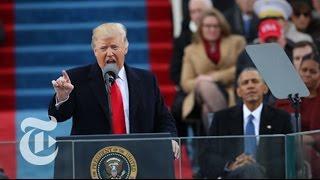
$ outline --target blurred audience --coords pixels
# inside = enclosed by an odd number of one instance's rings
[[[185,19],[182,26],[188,26],[185,28],[183,30],[178,38],[174,40],[174,45],[173,56],[171,61],[170,70],[170,76],[174,83],[176,87],[177,92],[171,109],[172,114],[176,121],[178,132],[178,136],[187,136],[187,124],[184,122],[182,122],[182,104],[186,94],[182,89],[180,85],[180,80],[184,49],[188,45],[190,44],[199,24],[201,16],[203,15],[205,11],[210,9],[213,7],[210,0],[189,0],[189,12],[191,19],[191,21]]]
[[[296,43],[293,48],[292,52],[293,56],[292,61],[294,66],[296,70],[299,70],[302,59],[305,56],[312,53],[316,55],[318,55],[318,52],[316,47],[315,44],[312,43],[307,41],[302,41],[297,43]]]
[[[301,61],[299,69],[299,73],[302,79],[306,85],[310,93],[309,97],[302,98],[300,106],[301,122],[301,131],[307,131],[320,129],[320,97],[319,93],[320,71],[320,62],[319,57],[312,54],[307,54]],[[294,113],[294,110],[291,105],[289,100],[278,100],[276,103],[276,107],[283,109],[290,113]]]
[[[180,6],[173,9],[180,11],[181,11],[182,19],[188,23],[189,23],[190,19],[190,14],[189,5],[191,0],[171,0],[171,4],[174,6]],[[235,4],[235,0],[230,0],[226,1],[220,0],[208,0],[211,5],[210,7],[214,6],[214,7],[222,12],[223,12],[231,8]],[[188,26],[184,26],[182,30],[182,31],[189,28]],[[175,18],[177,17],[172,17]]]
[[[320,0],[311,0],[313,8],[312,16],[317,19],[320,19]]]
[[[257,14],[260,19],[273,18],[278,20],[280,24],[282,24],[284,30],[284,34],[287,39],[295,43],[296,42],[302,41],[304,40],[312,42],[312,40],[311,36],[305,33],[299,32],[296,28],[294,24],[289,21],[289,19],[292,13],[292,8],[289,3],[285,0],[267,0],[269,1],[261,0],[257,0],[254,4],[254,12]]]
[[[183,22],[183,26],[188,28],[183,28],[183,30],[178,38],[174,40],[174,45],[173,56],[171,61],[170,72],[170,76],[174,83],[175,83],[179,88],[182,63],[183,54],[184,52],[184,48],[191,43],[192,38],[197,30],[198,25],[199,27],[199,22],[201,17],[205,11],[210,9],[213,7],[210,0],[190,0],[189,3],[189,12],[191,20],[186,20]]]
[[[208,112],[214,112],[225,108],[229,105],[233,105],[234,101],[233,86],[235,70],[235,64],[239,54],[244,49],[245,43],[245,39],[241,36],[230,34],[230,26],[222,14],[217,9],[213,9],[206,12],[201,19],[196,38],[194,40],[185,50],[183,60],[183,64],[181,78],[181,85],[184,91],[188,94],[183,103],[182,114],[184,119],[188,119],[188,117],[195,109],[200,108],[202,116],[204,130],[208,130]]]
[[[224,14],[227,20],[230,24],[232,33],[235,34],[243,35],[248,43],[251,43],[257,36],[257,28],[259,21],[259,19],[253,11],[253,5],[255,1],[256,0],[235,0],[236,4],[230,9],[225,12]]]
[[[293,9],[293,12],[291,16],[291,20],[296,27],[298,31],[305,32],[309,28],[307,27],[311,24],[312,18],[312,10],[308,3],[305,1],[292,1],[292,3],[291,5]]]
[[[231,8],[232,8],[235,3],[235,0],[226,0],[228,1],[220,0],[212,0],[214,7],[220,11],[220,12],[224,12]]]
[[[184,18],[182,32],[178,38],[174,40],[174,49],[170,72],[171,78],[175,83],[178,92],[172,110],[177,121],[187,122],[201,119],[202,130],[195,135],[212,135],[216,136],[235,135],[248,135],[246,131],[249,123],[249,113],[254,116],[254,135],[271,134],[285,134],[293,132],[289,114],[294,112],[289,102],[277,100],[266,87],[250,58],[244,50],[245,44],[278,43],[284,50],[292,62],[311,93],[309,97],[302,98],[301,109],[303,124],[302,130],[320,129],[320,121],[316,120],[320,115],[317,111],[320,107],[320,79],[319,50],[320,27],[319,22],[320,0],[311,0],[310,2],[295,0],[235,0],[230,9],[226,6],[222,12],[216,5],[219,0],[191,0],[181,2],[184,4],[188,3],[188,10],[190,17]],[[219,177],[236,178],[264,178],[284,176],[284,143],[271,143],[257,138],[258,143],[256,148],[256,152],[251,154],[246,151],[246,140],[225,142],[224,140],[209,143],[209,148],[202,147],[205,152],[205,160],[199,160],[201,168],[199,178],[215,178]],[[238,106],[231,108],[227,108],[235,104],[235,92],[239,97]],[[210,112],[215,112],[212,126],[208,116]],[[272,126],[272,132],[263,128],[260,123]],[[287,113],[270,106],[276,102],[276,107],[283,108]],[[183,123],[178,123],[178,128],[183,127]],[[214,5],[214,9],[208,11]],[[273,144],[278,144],[277,148]]]
[[[291,19],[298,31],[303,32],[308,34],[313,38],[313,42],[319,46],[320,44],[320,20],[318,19],[313,18],[312,13],[312,9],[310,5],[307,1],[297,0],[293,1],[292,0],[293,15],[292,13]]]
[[[320,129],[320,90],[319,86],[320,76],[320,61],[319,56],[315,56],[314,54],[307,54],[301,61],[299,69],[299,73],[302,79],[306,85],[310,93],[308,97],[301,98],[300,108],[301,126],[301,131],[305,131],[318,130]],[[303,136],[304,148],[305,160],[310,163],[311,176],[310,178],[320,178],[320,159],[319,155],[320,151],[320,136],[316,133],[314,134],[307,134]],[[290,113],[294,113],[294,110],[289,100],[278,100],[276,103],[276,107],[283,109]]]

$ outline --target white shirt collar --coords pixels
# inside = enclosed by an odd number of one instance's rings
[[[198,28],[195,22],[194,21],[190,21],[189,24],[189,28],[191,31],[191,32],[195,33],[196,32]]]
[[[252,18],[252,16],[247,14],[242,14],[242,18],[244,21],[249,20],[253,19]]]
[[[125,80],[126,78],[126,72],[124,66],[123,66],[118,73],[118,77],[122,80]]]
[[[243,118],[244,122],[243,125],[244,131],[245,133],[245,129],[248,122],[248,119],[249,115],[253,115],[254,117],[253,124],[254,122],[255,128],[255,134],[258,135],[259,135],[260,124],[262,108],[263,108],[263,103],[261,103],[254,111],[250,111],[248,108],[244,103],[243,106]]]
[[[118,73],[118,75],[117,79],[120,78],[122,80],[126,80],[126,72],[124,66],[123,66]],[[101,68],[102,75],[104,76],[103,71]]]
[[[251,113],[255,118],[255,119],[260,120],[262,109],[263,107],[263,103],[261,103],[255,110],[251,112],[245,104],[243,104],[243,111],[245,119],[248,118],[248,117]]]

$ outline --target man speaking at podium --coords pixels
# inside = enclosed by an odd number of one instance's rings
[[[120,134],[169,132],[173,136],[177,136],[174,120],[172,116],[166,107],[162,98],[154,75],[147,71],[130,67],[124,63],[129,44],[126,35],[126,29],[121,23],[106,23],[100,25],[93,30],[92,40],[91,45],[95,54],[97,62],[93,64],[68,70],[62,72],[62,76],[52,82],[55,92],[48,109],[48,114],[55,117],[59,123],[73,117],[73,122],[71,134],[76,135],[101,134]],[[174,141],[172,141],[174,154],[176,158],[179,156],[179,145]]]

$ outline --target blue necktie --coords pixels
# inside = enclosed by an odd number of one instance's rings
[[[243,23],[244,27],[244,35],[247,37],[249,37],[250,33],[250,29],[251,19],[247,19],[243,21],[244,25]]]
[[[245,153],[248,155],[254,155],[256,151],[256,146],[257,142],[256,141],[256,137],[253,137],[255,134],[255,127],[253,122],[254,118],[254,116],[250,114],[248,117],[248,122],[247,122],[245,135],[252,136],[252,137],[246,137],[245,140]]]

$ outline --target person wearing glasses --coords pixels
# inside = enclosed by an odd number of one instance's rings
[[[192,116],[192,114],[201,114],[202,125],[204,131],[201,131],[200,135],[205,135],[209,127],[208,114],[210,112],[214,112],[226,108],[230,105],[234,104],[233,84],[235,75],[235,66],[239,53],[243,50],[246,43],[244,37],[237,35],[231,35],[229,24],[219,10],[213,8],[213,9],[206,11],[200,20],[200,22],[196,37],[190,45],[186,47],[184,51],[182,71],[181,74],[181,86],[187,95],[183,102],[182,113],[183,118],[187,119]],[[200,113],[196,110],[200,108]]]
[[[293,1],[292,4],[293,12],[291,16],[291,20],[293,24],[294,24],[298,31],[309,34],[312,38],[314,43],[318,46],[318,52],[320,49],[320,24],[320,20],[313,17],[312,10],[310,6],[307,1]]]

